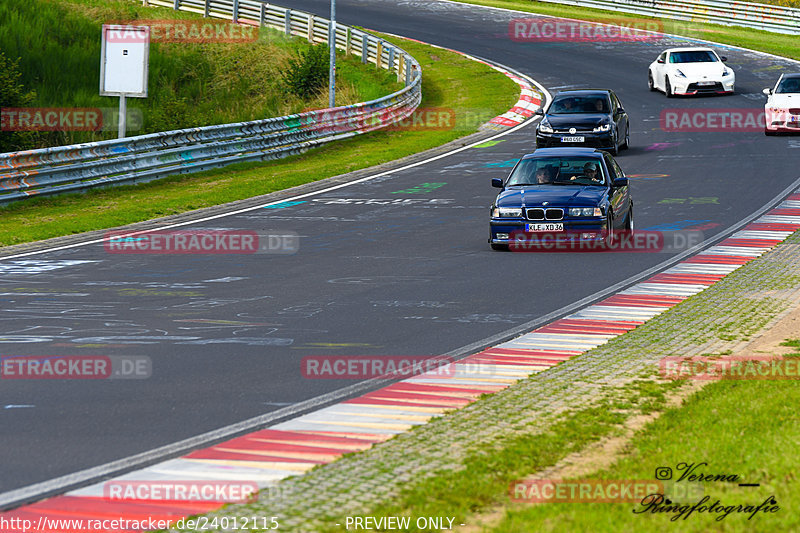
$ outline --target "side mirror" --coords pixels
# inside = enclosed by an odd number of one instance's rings
[[[661,58],[659,58],[658,60],[657,58],[657,63],[662,64],[666,63],[665,62],[665,60]]]
[[[503,179],[499,178],[492,178],[491,182],[492,186],[492,187],[499,188],[503,189]]]
[[[722,62],[726,62],[728,58],[725,56],[720,56],[720,58]]]
[[[535,110],[534,115],[544,116],[544,112],[543,108],[539,108]]]
[[[764,88],[761,92],[767,96],[769,96],[773,93],[772,92],[771,88]]]
[[[624,108],[620,107],[619,107],[616,112],[616,114],[624,114],[625,112]]]
[[[618,178],[614,179],[612,184],[614,188],[628,186],[628,179],[624,177],[622,178]]]

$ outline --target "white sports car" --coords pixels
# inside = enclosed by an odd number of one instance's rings
[[[791,74],[782,74],[773,89],[766,88],[762,91],[768,96],[765,106],[765,135],[773,135],[779,132],[800,132],[800,72]]]
[[[718,55],[716,51],[710,48],[673,48],[662,52],[654,62],[649,65],[648,84],[651,91],[659,90],[664,91],[667,97],[671,97],[675,95],[718,94],[734,93],[735,76],[733,70],[725,65],[726,57]]]

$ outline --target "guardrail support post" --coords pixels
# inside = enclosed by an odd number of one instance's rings
[[[176,10],[176,11],[180,9],[180,0],[174,0],[174,10]]]
[[[207,18],[209,17],[209,13],[210,5],[209,6],[210,0],[205,0],[204,5],[204,17]]]
[[[407,64],[405,58],[405,56],[401,54],[398,61],[397,80],[399,82],[405,74],[407,69]],[[406,84],[407,86],[407,81]]]
[[[238,23],[239,7],[239,0],[233,0],[232,15],[232,20],[234,24]]]
[[[381,68],[383,60],[382,56],[383,52],[383,42],[382,40],[378,40],[377,45],[376,60],[376,64],[377,68]]]
[[[314,20],[315,20],[313,15],[309,15],[308,17],[307,34],[307,38],[309,43],[314,44]]]
[[[406,59],[405,80],[405,84],[406,86],[410,85],[411,81],[411,77],[412,69],[408,69],[409,62],[408,58],[406,55]],[[413,64],[412,67],[413,69]]]
[[[395,50],[394,47],[390,47],[389,49],[387,70],[391,71],[395,70],[394,69]]]
[[[291,26],[291,10],[287,9],[286,9],[284,19],[285,33],[287,37],[292,37]]]
[[[346,36],[345,53],[347,56],[351,55],[351,48],[352,44],[351,40],[352,34],[351,36],[351,31],[349,27],[347,27],[346,32]]]
[[[366,64],[368,60],[369,39],[366,33],[362,33],[362,45],[361,62]]]
[[[259,26],[264,26],[265,24],[266,11],[269,4],[267,3],[262,3],[261,5],[260,12]]]

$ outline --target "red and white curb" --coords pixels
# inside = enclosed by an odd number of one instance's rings
[[[363,450],[454,409],[466,406],[485,393],[493,393],[626,333],[691,296],[704,290],[740,267],[771,249],[800,228],[800,194],[794,193],[773,209],[716,245],[612,296],[528,333],[460,360],[449,373],[428,372],[273,426],[213,446],[56,497],[0,514],[7,524],[15,518],[37,521],[43,516],[53,519],[101,520],[112,517],[138,521],[148,518],[174,521],[187,516],[209,512],[221,507],[224,503],[200,501],[177,502],[112,500],[104,497],[106,483],[208,482],[243,481],[255,482],[262,490],[289,476],[301,474],[317,465],[330,463],[344,454]],[[84,528],[49,529],[55,532],[88,531]],[[3,533],[21,530],[3,529]]]

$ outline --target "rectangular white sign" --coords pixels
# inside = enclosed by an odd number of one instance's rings
[[[110,96],[147,97],[150,30],[149,26],[106,25],[102,25],[102,41],[100,87],[100,95]]]

